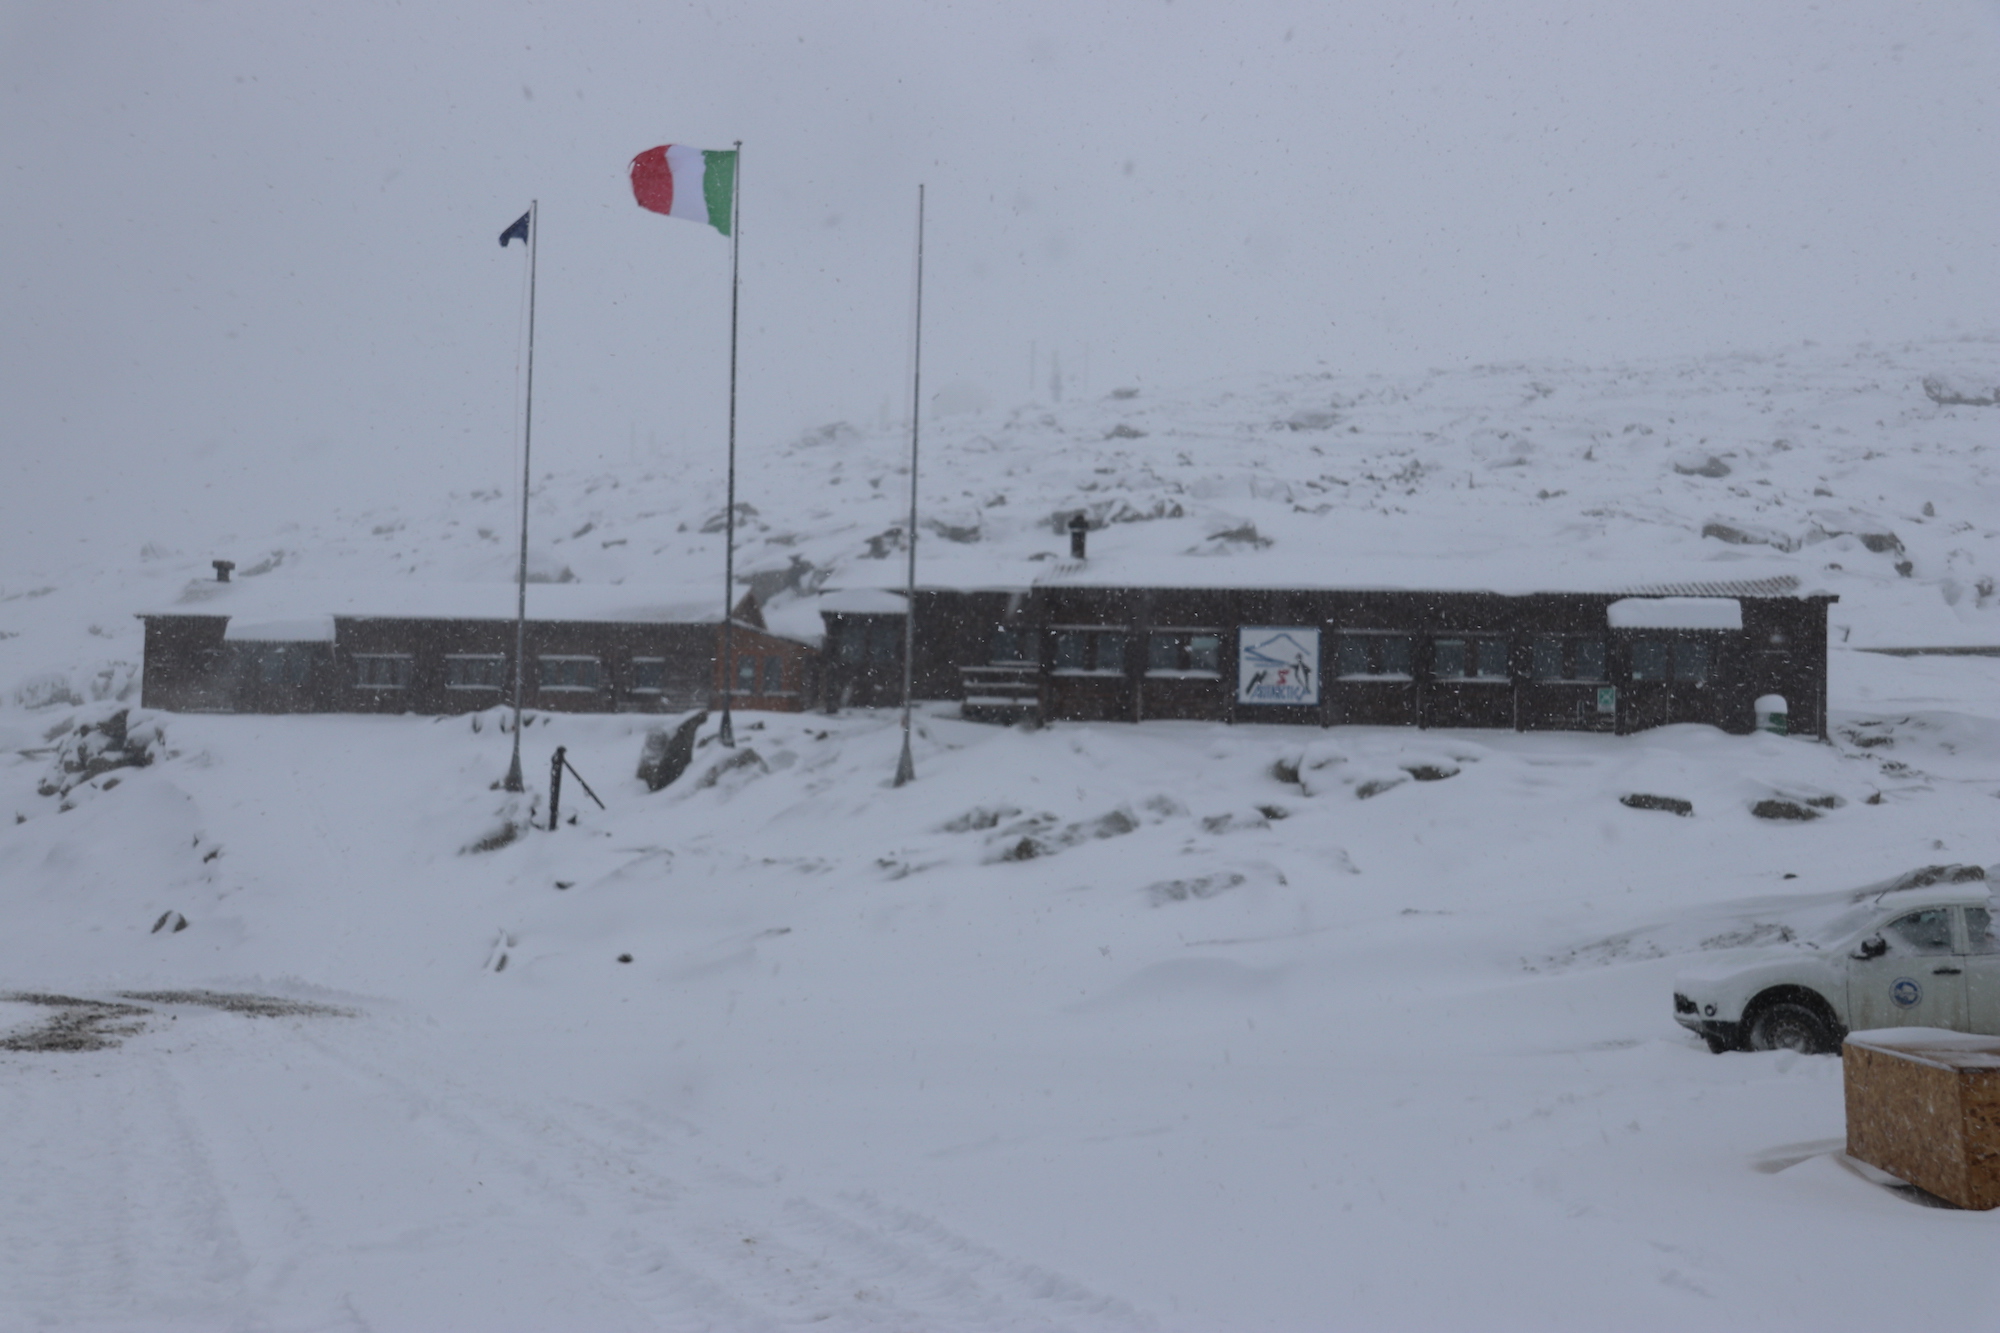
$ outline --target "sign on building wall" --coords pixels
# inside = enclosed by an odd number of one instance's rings
[[[1242,704],[1293,705],[1317,705],[1319,701],[1319,629],[1310,628],[1243,627],[1239,632],[1239,685],[1237,701]]]

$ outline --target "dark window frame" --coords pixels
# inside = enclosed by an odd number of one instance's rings
[[[603,671],[601,658],[591,654],[540,654],[537,658],[537,692],[576,694],[603,693]],[[573,684],[569,677],[578,678]],[[556,679],[551,681],[552,673]]]
[[[1127,646],[1134,636],[1128,628],[1102,625],[1062,625],[1053,627],[1055,651],[1052,655],[1051,670],[1053,675],[1077,677],[1122,677],[1127,674],[1126,661]],[[1072,656],[1071,648],[1081,648]],[[1068,658],[1075,664],[1065,664]]]
[[[1570,683],[1601,685],[1609,683],[1609,658],[1603,637],[1592,635],[1539,634],[1532,638],[1530,649],[1531,660],[1529,679],[1534,682],[1547,684]],[[1544,670],[1543,649],[1551,647],[1556,651],[1556,671],[1552,675]],[[1595,647],[1596,674],[1587,674],[1584,649]]]
[[[351,656],[355,669],[355,688],[374,690],[405,690],[410,688],[414,673],[414,655],[406,653],[356,653]],[[382,679],[370,679],[377,675]]]
[[[503,654],[456,653],[445,655],[445,687],[449,690],[502,690],[508,682],[507,656]],[[467,664],[492,664],[492,680],[460,678],[467,674],[464,670]]]
[[[1416,635],[1406,631],[1385,631],[1334,629],[1334,646],[1335,680],[1404,683],[1416,680],[1414,669]],[[1358,656],[1364,669],[1358,672],[1348,670]]]
[[[1165,679],[1220,679],[1223,635],[1221,629],[1206,627],[1162,627],[1149,630],[1146,635],[1146,659],[1145,674],[1149,677]]]
[[[1433,680],[1458,684],[1498,684],[1511,682],[1510,641],[1506,636],[1468,632],[1434,637],[1430,641]],[[1449,645],[1458,650],[1457,670],[1448,670],[1440,665],[1441,651]],[[1488,671],[1495,663],[1496,652],[1498,671]]]

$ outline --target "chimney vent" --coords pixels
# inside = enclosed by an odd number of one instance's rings
[[[236,567],[233,561],[217,559],[211,562],[216,572],[216,582],[227,583],[231,581],[231,571]]]
[[[1088,520],[1081,511],[1073,515],[1068,525],[1071,542],[1071,557],[1080,561],[1086,558],[1086,543],[1089,526]]]

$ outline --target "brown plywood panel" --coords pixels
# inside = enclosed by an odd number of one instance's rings
[[[1966,1209],[2000,1208],[2000,1040],[1922,1029],[1856,1034],[1843,1049],[1849,1154]]]

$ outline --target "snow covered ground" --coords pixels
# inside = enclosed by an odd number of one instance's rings
[[[1839,1062],[1784,1054],[1714,1057],[1671,1022],[1670,976],[1685,957],[1783,917],[1783,900],[1942,861],[1999,862],[2000,657],[1883,657],[1859,646],[2000,645],[1993,407],[1940,405],[1922,382],[1995,382],[1993,341],[1605,368],[1521,366],[1397,381],[1305,375],[939,422],[927,434],[925,582],[1025,582],[1065,543],[1051,519],[1083,507],[1105,520],[1092,556],[1140,567],[1291,559],[1312,577],[1418,558],[1557,586],[1597,568],[1791,571],[1835,593],[1831,744],[1676,727],[1632,737],[1166,724],[1001,730],[922,711],[915,785],[889,786],[900,736],[893,715],[739,716],[739,750],[704,745],[690,774],[657,795],[633,780],[643,718],[539,717],[522,735],[532,779],[560,743],[610,809],[564,789],[575,823],[468,852],[529,812],[493,789],[511,743],[498,718],[157,716],[156,762],[44,796],[66,729],[133,703],[138,611],[168,606],[221,555],[256,579],[504,579],[512,557],[504,491],[368,505],[185,551],[150,542],[10,558],[0,605],[0,1053],[0,1326],[104,1329],[769,1328],[1818,1328],[1924,1321],[1982,1327],[2000,1297],[1990,1216],[1929,1208],[1844,1159]],[[746,556],[784,614],[796,588],[896,582],[902,435],[833,428],[785,445],[750,446]],[[719,480],[681,458],[595,478],[555,473],[535,496],[538,567],[587,582],[719,583]],[[1749,807],[1770,795],[1821,802],[1811,823],[1759,821]],[[1635,791],[1692,801],[1690,818],[1620,804]]]

